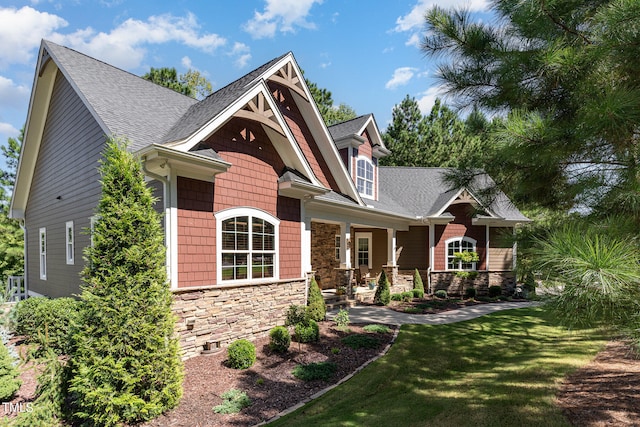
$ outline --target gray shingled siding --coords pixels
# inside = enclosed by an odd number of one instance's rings
[[[66,296],[79,292],[80,275],[83,265],[82,248],[90,244],[90,237],[87,231],[101,192],[97,168],[105,140],[103,132],[62,74],[58,72],[33,179],[30,197],[26,210],[26,225],[28,233],[28,254],[27,277],[30,290],[53,297]],[[39,267],[39,230],[42,226],[47,228],[47,281],[40,280]],[[65,226],[66,221],[74,221],[75,249],[75,265],[66,265]]]

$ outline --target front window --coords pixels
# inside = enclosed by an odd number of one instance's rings
[[[357,189],[360,194],[368,196],[373,198],[374,169],[372,163],[367,159],[362,158],[357,160],[357,168],[356,179]]]
[[[220,281],[225,282],[245,280],[255,280],[271,278],[277,278],[277,258],[278,236],[277,232],[279,221],[264,212],[248,209],[233,209],[228,211],[224,211],[218,219],[219,247],[219,275]]]
[[[70,265],[74,265],[74,230],[73,221],[68,221],[65,226],[66,230],[66,263]]]
[[[47,252],[46,235],[46,228],[39,228],[39,247],[40,275],[40,279],[46,280],[47,276],[47,257],[46,250]]]
[[[461,258],[459,254],[472,252],[475,253],[476,249],[476,241],[467,237],[459,237],[447,240],[447,270],[476,270],[477,263],[475,261],[467,262]]]

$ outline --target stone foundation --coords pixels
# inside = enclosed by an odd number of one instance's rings
[[[512,295],[515,287],[515,276],[513,272],[493,272],[479,271],[475,278],[463,278],[457,277],[455,272],[448,271],[446,272],[431,272],[431,292],[434,293],[438,290],[445,290],[448,295],[463,296],[466,289],[471,287],[475,288],[478,296],[487,296],[489,292],[488,290],[490,286],[501,286],[503,295],[507,296]]]
[[[229,287],[216,287],[193,289],[179,289],[175,291],[172,309],[177,318],[176,329],[182,350],[183,360],[200,354],[208,341],[220,343],[220,347],[227,347],[232,341],[242,338],[250,339],[266,336],[269,330],[275,326],[284,324],[287,310],[291,304],[301,305],[305,304],[305,280],[298,279],[293,281],[282,281],[270,284]]]

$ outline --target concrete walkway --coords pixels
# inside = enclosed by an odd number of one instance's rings
[[[357,306],[349,308],[349,319],[350,323],[376,323],[393,325],[412,324],[423,324],[436,325],[459,322],[475,318],[498,311],[519,308],[538,306],[540,302],[530,301],[525,302],[505,302],[480,304],[443,312],[436,314],[410,314],[398,312],[382,306]],[[339,310],[334,310],[327,312],[327,318],[332,320]]]

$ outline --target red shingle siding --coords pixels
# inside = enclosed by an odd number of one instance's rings
[[[436,225],[434,230],[435,234],[435,239],[434,270],[446,270],[446,241],[451,238],[465,236],[476,240],[476,250],[480,258],[480,261],[477,266],[478,270],[486,270],[486,230],[485,226],[473,226],[472,221],[473,207],[467,204],[451,205],[447,210],[455,217],[454,221],[446,225]]]
[[[286,122],[315,175],[323,185],[336,191],[339,191],[338,185],[316,143],[309,129],[288,88],[270,81],[269,86],[272,91],[274,97],[279,105],[281,112],[285,118]]]
[[[215,283],[216,275],[216,254],[215,218],[213,214],[214,187],[212,183],[182,177],[178,177],[178,282],[180,287],[210,285]]]

